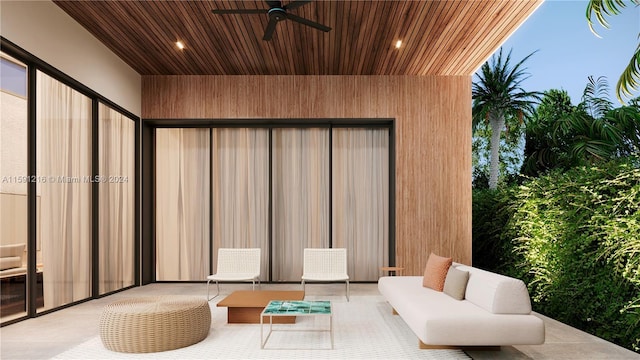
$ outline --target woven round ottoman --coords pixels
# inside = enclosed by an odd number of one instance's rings
[[[185,347],[199,342],[207,337],[211,323],[211,313],[207,300],[198,298],[181,296],[159,296],[155,297],[135,298],[118,301],[106,306],[101,315],[99,324],[101,340],[106,348],[113,351],[129,353],[144,353],[165,351]]]

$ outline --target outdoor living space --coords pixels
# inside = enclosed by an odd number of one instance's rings
[[[188,348],[182,353],[123,354],[105,350],[99,340],[98,326],[99,318],[105,306],[115,301],[136,297],[171,295],[205,298],[205,284],[157,283],[128,290],[99,299],[93,300],[43,316],[25,321],[0,329],[2,359],[73,359],[108,358],[121,359],[198,358],[198,355],[189,355]],[[347,348],[356,348],[350,354],[355,358],[380,351],[382,355],[373,355],[368,358],[383,358],[385,346],[403,346],[417,358],[429,358],[428,352],[435,350],[419,350],[417,339],[398,316],[391,315],[391,308],[378,293],[376,284],[352,284],[350,302],[345,301],[343,284],[315,284],[307,286],[307,299],[329,299],[340,308],[356,313],[363,304],[373,303],[373,313],[361,315],[368,318],[377,313],[388,314],[397,333],[387,339],[381,339],[384,335],[365,329],[355,330],[356,343],[345,343],[344,339],[352,328],[342,320],[346,313],[334,314],[335,350],[322,350],[328,343],[327,338],[314,339],[310,345],[320,348],[301,353],[300,358],[311,358],[342,359]],[[531,359],[566,360],[580,359],[601,360],[610,359],[628,360],[640,358],[635,353],[541,315],[536,315],[544,320],[546,331],[546,344],[526,346],[504,346],[498,351],[464,351],[472,359],[500,359],[508,360]],[[222,332],[235,332],[237,344],[229,346],[251,347],[235,356],[222,356],[212,347],[206,358],[242,358],[242,354],[257,354],[256,358],[282,358],[291,353],[286,350],[260,350],[259,324],[226,324],[226,310],[215,306],[216,300],[210,303],[213,315],[217,312],[220,316],[214,315],[209,340],[219,338]],[[279,290],[300,290],[301,284],[264,284],[264,289]],[[220,299],[236,290],[247,290],[247,284],[225,284]],[[411,358],[400,353],[391,358]],[[29,346],[23,346],[26,338],[30,339]],[[237,331],[245,331],[251,337],[244,336]],[[359,321],[366,321],[361,317],[354,317]],[[404,334],[406,338],[396,338]],[[373,343],[376,339],[383,343]]]
[[[222,0],[144,1],[0,0],[0,358],[5,359],[169,358],[502,359],[640,359],[640,98],[628,87],[640,84],[636,54],[615,99],[598,73],[583,80],[570,80],[570,71],[605,53],[608,57],[591,70],[614,69],[622,51],[593,45],[572,30],[611,25],[602,18],[622,18],[637,31],[640,9],[618,1],[470,0],[316,0],[250,1]],[[563,45],[522,55],[533,42],[521,40],[514,52],[504,46],[531,23],[543,29],[541,40]],[[529,90],[528,62],[550,52],[534,75],[555,77],[553,85]],[[592,51],[576,61],[558,54],[579,42]],[[588,86],[572,100],[563,88],[582,81]],[[562,25],[554,33],[545,27],[553,18]]]

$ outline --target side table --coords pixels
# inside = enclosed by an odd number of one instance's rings
[[[403,267],[391,266],[393,267],[381,267],[382,272],[383,271],[387,271],[390,277],[391,276],[396,276],[399,274],[397,273],[401,271],[405,268]]]

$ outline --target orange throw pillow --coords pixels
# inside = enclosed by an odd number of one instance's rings
[[[448,258],[439,256],[431,253],[428,259],[425,269],[423,280],[423,286],[438,291],[443,292],[444,285],[448,270],[452,263],[452,258]]]

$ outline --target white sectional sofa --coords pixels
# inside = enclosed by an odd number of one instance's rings
[[[10,277],[18,275],[22,275],[26,274],[25,248],[25,244],[13,244],[11,245],[0,245],[0,278]]]
[[[531,303],[527,288],[523,281],[460,264],[454,264],[456,269],[470,272],[464,300],[457,300],[445,293],[422,286],[423,276],[401,276],[381,277],[378,283],[379,291],[420,340],[420,347],[473,346],[491,346],[537,344],[545,343],[545,328],[542,320],[531,313]]]

